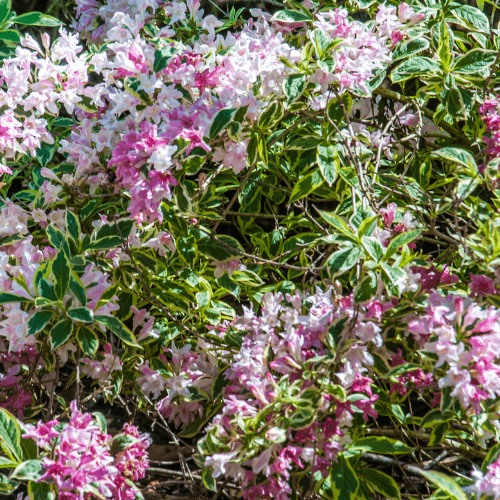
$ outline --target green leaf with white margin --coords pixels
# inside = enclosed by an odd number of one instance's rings
[[[77,299],[82,306],[86,306],[87,302],[85,287],[81,280],[75,272],[72,271],[69,286],[70,290]]]
[[[51,330],[50,335],[51,343],[54,350],[63,345],[69,340],[72,334],[73,330],[73,321],[69,319],[64,319],[55,324]]]
[[[0,24],[4,22],[6,19],[10,11],[12,4],[12,0],[0,0]]]
[[[5,292],[0,292],[0,304],[12,303],[21,302],[31,302],[34,300],[33,299],[20,296],[11,293]]]
[[[9,458],[1,456],[0,457],[0,468],[15,468],[18,464],[17,462],[13,461]]]
[[[424,38],[417,38],[405,41],[398,45],[393,54],[392,60],[395,62],[399,60],[410,56],[423,51],[429,48],[429,42]]]
[[[480,72],[485,70],[495,62],[497,54],[495,51],[491,51],[480,49],[473,49],[457,59],[452,70],[458,73],[469,74]]]
[[[494,445],[489,449],[487,454],[483,461],[482,465],[481,466],[481,470],[483,474],[487,474],[488,466],[497,461],[500,455],[500,443],[497,443]]]
[[[393,500],[400,500],[401,496],[400,490],[395,480],[390,476],[378,470],[372,469],[363,469],[362,474],[365,480],[377,491],[385,498]]]
[[[342,218],[335,214],[318,210],[318,212],[323,219],[343,235],[349,239],[356,243],[361,243],[361,241],[357,238],[355,234],[344,221]]]
[[[67,316],[76,321],[87,322],[93,322],[93,311],[85,307],[77,307],[79,308],[74,308],[67,311]]]
[[[71,275],[71,266],[69,260],[66,255],[63,249],[58,251],[58,252],[52,264],[52,273],[54,280],[54,288],[56,295],[59,300],[63,300],[65,296],[69,286]]]
[[[11,480],[7,477],[1,473],[0,478],[0,494],[3,495],[9,495],[19,486],[19,482]]]
[[[450,500],[467,500],[467,497],[464,492],[458,484],[450,477],[442,473],[434,471],[426,470],[419,469],[418,472],[435,486],[445,492],[448,496]]]
[[[56,485],[43,482],[38,483],[34,481],[28,481],[28,495],[31,500],[56,500]]]
[[[354,441],[349,448],[350,451],[357,451],[392,455],[407,454],[413,451],[413,448],[406,445],[403,442],[382,436],[368,436],[370,437],[361,438]]]
[[[406,244],[410,243],[417,238],[420,234],[422,230],[412,230],[398,235],[393,239],[387,247],[384,259],[384,262],[388,260],[390,256],[397,252],[399,248]]]
[[[212,140],[231,123],[238,108],[227,108],[219,111],[215,117],[210,127],[209,134],[210,141]]]
[[[136,339],[132,332],[118,319],[112,316],[96,315],[94,318],[95,320],[105,326],[121,339],[125,344],[142,349],[142,347],[138,344]]]
[[[289,10],[281,10],[276,12],[271,19],[271,21],[277,21],[293,23],[300,22],[308,21],[312,21],[312,18],[305,13],[301,11],[301,12]]]
[[[441,72],[441,67],[434,61],[426,57],[417,57],[408,59],[395,68],[391,74],[391,79],[394,83],[403,81],[413,77],[429,73],[433,74]]]
[[[201,474],[202,480],[204,485],[207,489],[215,492],[217,490],[216,486],[216,482],[214,478],[213,479],[212,470],[210,469],[204,469]]]
[[[287,103],[290,104],[297,100],[303,93],[306,85],[306,80],[305,75],[301,74],[294,74],[287,77],[283,84],[283,89],[285,94],[287,98]]]
[[[472,154],[468,150],[456,147],[448,146],[435,151],[431,155],[431,157],[438,157],[452,162],[457,163],[470,169],[475,173],[478,171],[477,164]]]
[[[328,259],[326,264],[327,268],[329,274],[331,279],[335,278],[336,276],[340,275],[349,270],[357,263],[361,250],[358,248],[354,248],[349,248],[341,249],[333,253]]]
[[[43,330],[48,323],[52,320],[54,313],[50,310],[42,310],[37,312],[29,318],[28,323],[28,336],[35,334]]]
[[[490,24],[487,16],[477,8],[467,5],[450,8],[449,11],[457,20],[459,20],[461,25],[469,29],[481,32],[486,34],[490,34]]]
[[[43,475],[43,464],[41,460],[33,459],[24,462],[18,465],[12,473],[10,477],[11,479],[36,481],[38,479]]]
[[[21,37],[20,31],[9,29],[8,30],[4,30],[0,31],[0,40],[8,42],[17,43],[15,44],[20,43]]]
[[[83,352],[88,356],[93,358],[99,346],[99,342],[96,334],[90,329],[84,326],[81,326],[78,331],[77,336],[77,340]]]
[[[39,12],[31,12],[17,16],[10,21],[13,23],[27,25],[47,27],[54,27],[59,26],[63,23],[56,18]]]
[[[313,192],[323,184],[323,178],[320,172],[314,171],[301,177],[293,189],[290,197],[289,204],[291,204]]]
[[[364,302],[370,299],[374,296],[377,291],[378,285],[378,276],[374,273],[369,273],[356,287],[354,291],[354,301],[357,303]]]
[[[337,178],[340,165],[340,161],[337,149],[332,144],[319,144],[317,148],[317,161],[322,175],[327,184],[331,187]]]
[[[406,285],[407,280],[407,276],[406,272],[402,269],[398,267],[393,267],[383,262],[381,265],[382,270],[381,277],[384,284],[389,292],[394,296],[398,297],[403,291]]]
[[[385,250],[383,246],[378,239],[373,237],[367,236],[363,236],[361,239],[364,248],[371,258],[378,262],[384,257]]]
[[[330,482],[330,491],[327,491],[328,497],[332,500],[354,500],[359,484],[357,476],[349,461],[342,455],[340,455],[336,463],[331,467],[329,476]]]
[[[0,446],[9,458],[18,463],[20,463],[22,459],[22,451],[20,442],[21,436],[20,428],[16,418],[9,412],[5,409],[0,407]]]
[[[68,210],[66,212],[66,227],[68,232],[70,236],[76,243],[79,241],[81,234],[81,229],[79,221],[77,216]]]

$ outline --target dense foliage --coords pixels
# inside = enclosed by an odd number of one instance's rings
[[[323,2],[286,0],[271,14],[257,9],[205,15],[198,0],[77,0],[76,21],[51,38],[46,28],[60,26],[58,19],[36,12],[16,16],[9,0],[0,0],[0,398],[1,494],[17,494],[19,500],[141,499],[140,483],[147,470],[150,438],[128,423],[118,435],[108,435],[103,415],[84,412],[90,404],[108,404],[148,416],[176,447],[186,488],[212,498],[277,499],[500,499],[500,197],[500,56],[495,5],[444,0]]]

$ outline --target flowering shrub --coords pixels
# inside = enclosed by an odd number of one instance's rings
[[[252,499],[336,498],[348,499],[405,498],[498,499],[500,368],[499,108],[499,43],[495,16],[488,17],[489,4],[442,0],[322,2],[288,0],[267,13],[259,9],[205,12],[199,1],[77,0],[76,21],[49,34],[43,28],[59,26],[58,20],[37,12],[16,16],[9,1],[0,1],[0,445],[2,450],[0,492],[30,499],[142,499],[141,480],[147,477],[149,438],[130,422],[114,438],[107,434],[102,415],[85,413],[85,403],[114,405],[132,417],[142,412],[177,450],[180,470],[163,470],[163,474],[181,475],[188,491],[199,480],[197,494]]]

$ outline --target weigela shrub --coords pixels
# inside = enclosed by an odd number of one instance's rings
[[[168,435],[181,455],[182,474],[191,479],[178,439],[192,439],[202,484],[214,496],[240,494],[244,499],[354,498],[498,498],[500,367],[499,326],[500,254],[498,181],[499,133],[498,22],[490,4],[443,0],[321,2],[288,0],[267,13],[259,9],[205,12],[198,0],[178,1],[78,1],[74,25],[51,30],[60,22],[39,12],[18,16],[0,0],[0,407],[0,442],[4,455],[0,492],[8,494],[26,486],[29,499],[142,498],[136,483],[146,476],[148,437],[130,424],[111,439],[100,418],[65,400],[100,401],[144,413]]]

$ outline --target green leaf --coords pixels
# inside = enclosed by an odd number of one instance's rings
[[[69,260],[62,249],[58,251],[58,252],[52,264],[52,273],[54,280],[54,290],[58,299],[62,300],[65,296],[69,286],[71,275],[71,266]]]
[[[378,279],[376,273],[369,273],[356,287],[354,291],[354,302],[358,303],[367,301],[373,297],[377,290],[378,286]]]
[[[87,322],[93,322],[93,311],[85,307],[77,307],[79,308],[74,308],[67,311],[67,316],[76,321]]]
[[[401,63],[398,67],[394,69],[391,75],[391,78],[394,83],[406,80],[410,78],[428,73],[434,74],[440,72],[441,70],[440,66],[434,61],[426,57],[417,57],[415,58],[411,58]]]
[[[99,345],[99,342],[96,334],[91,330],[85,326],[80,326],[77,335],[77,340],[82,350],[87,356],[94,357]]]
[[[474,171],[474,173],[477,173],[477,164],[472,154],[468,150],[456,147],[448,146],[435,151],[431,155],[431,157],[439,157],[447,160],[464,166]]]
[[[204,469],[201,474],[203,484],[207,489],[215,492],[217,490],[216,485],[215,479],[213,478],[211,469]]]
[[[215,378],[211,388],[211,396],[213,401],[219,398],[223,393],[226,386],[230,384],[230,379],[226,377],[226,369],[219,372],[216,378]]]
[[[192,236],[188,236],[184,237],[178,238],[176,243],[178,252],[181,257],[186,263],[190,267],[188,268],[193,268],[198,256],[198,251],[196,243],[196,239]]]
[[[57,250],[63,249],[67,257],[71,258],[69,247],[65,234],[59,229],[52,225],[49,225],[46,230],[47,236],[51,245]]]
[[[164,69],[168,66],[168,61],[174,56],[177,51],[174,47],[167,46],[162,48],[155,51],[154,58],[154,64],[153,68],[156,73]]]
[[[63,345],[69,340],[72,334],[73,330],[73,322],[69,319],[64,319],[55,324],[53,328],[51,329],[50,336],[52,347],[54,350]]]
[[[446,436],[449,429],[449,425],[448,422],[442,422],[433,427],[427,446],[431,447],[436,446],[440,444],[445,440]]]
[[[233,121],[234,115],[238,108],[226,108],[218,112],[213,121],[210,127],[209,134],[210,141],[212,140]]]
[[[393,267],[385,263],[381,263],[382,272],[381,277],[384,284],[389,292],[394,296],[399,296],[403,292],[406,282],[407,276],[404,270],[398,267]]]
[[[6,20],[11,8],[12,4],[12,0],[0,0],[0,25]]]
[[[114,248],[122,244],[122,240],[120,236],[107,236],[96,241],[92,242],[87,246],[86,250],[106,250]]]
[[[404,245],[409,243],[416,239],[420,234],[422,230],[412,230],[398,235],[393,239],[387,247],[385,256],[384,260],[387,261],[389,258],[391,256],[398,251],[398,249]]]
[[[444,19],[439,26],[439,44],[437,53],[441,63],[441,64],[447,73],[451,67],[452,56],[450,44],[450,36],[449,29]]]
[[[289,10],[281,10],[276,12],[271,19],[271,21],[279,21],[287,23],[293,23],[307,21],[312,21],[312,18],[302,11],[301,12]]]
[[[55,488],[56,488],[55,484],[51,484],[43,482],[38,483],[33,481],[28,481],[28,493],[30,500],[55,500],[56,498]]]
[[[497,53],[494,51],[489,51],[481,49],[474,49],[457,59],[452,70],[458,73],[469,74],[481,72],[490,66],[495,62]]]
[[[69,288],[70,290],[80,303],[82,306],[86,306],[87,302],[86,293],[85,288],[79,277],[73,272],[70,278]]]
[[[7,29],[9,30],[4,30],[0,31],[0,40],[2,40],[15,43],[20,43],[21,38],[21,34],[17,30]]]
[[[331,187],[337,178],[340,165],[340,159],[336,148],[332,145],[319,144],[317,148],[317,161],[322,175],[327,184]]]
[[[462,25],[471,30],[481,32],[486,34],[490,34],[490,27],[488,17],[477,8],[467,5],[452,7],[449,11],[454,17],[460,21]]]
[[[361,252],[359,248],[346,248],[337,251],[332,254],[328,259],[326,264],[331,279],[335,278],[336,276],[340,275],[349,270],[357,263],[359,256]]]
[[[138,344],[136,339],[132,332],[118,319],[111,316],[95,315],[94,319],[105,326],[121,339],[125,343],[130,346],[137,347],[141,349],[143,348]]]
[[[410,56],[423,51],[429,48],[429,42],[424,38],[416,38],[411,40],[405,41],[398,45],[393,54],[392,59],[394,63],[399,60]]]
[[[264,130],[270,128],[273,124],[278,122],[283,117],[284,111],[283,106],[281,102],[277,101],[267,106],[264,111],[260,116],[258,122],[258,127]]]
[[[396,377],[401,375],[410,371],[413,371],[418,369],[422,367],[421,366],[417,364],[413,363],[406,363],[399,365],[392,369],[384,375],[385,378]]]
[[[3,495],[9,495],[19,486],[19,482],[11,480],[4,475],[0,475],[0,494]]]
[[[27,25],[39,26],[46,27],[52,27],[59,26],[63,23],[56,18],[39,12],[32,12],[24,14],[15,17],[10,21],[13,23]]]
[[[11,479],[22,480],[28,480],[35,481],[40,478],[43,474],[43,464],[41,460],[33,459],[24,462],[18,465],[15,469],[10,476]]]
[[[28,336],[35,334],[43,330],[48,323],[52,320],[54,312],[50,310],[42,310],[35,313],[28,321]]]
[[[12,303],[21,302],[31,302],[34,300],[33,299],[20,296],[11,293],[5,292],[0,292],[0,304]]]
[[[305,75],[301,74],[294,74],[287,77],[283,84],[283,89],[285,94],[287,98],[287,103],[290,104],[297,100],[303,93],[306,85],[306,80]]]
[[[358,239],[353,231],[347,225],[342,218],[335,214],[318,210],[321,217],[329,224],[339,231],[343,235],[352,241],[356,243],[362,243]]]
[[[378,262],[384,257],[385,251],[383,246],[378,239],[373,237],[367,236],[363,236],[361,239],[364,247],[369,256],[377,262]]]
[[[23,455],[20,442],[21,438],[21,433],[19,425],[16,418],[9,412],[5,409],[0,407],[0,446],[9,458],[18,463],[20,463]]]
[[[306,136],[301,136],[292,140],[291,142],[287,144],[286,149],[289,150],[295,150],[304,151],[317,148],[317,146],[323,141],[319,136],[311,135],[304,135]]]
[[[354,500],[359,484],[356,474],[349,461],[342,455],[338,456],[337,463],[333,464],[330,470],[329,478],[331,482],[331,492],[327,492],[332,495],[328,497],[332,500]]]
[[[407,454],[413,451],[413,448],[406,445],[403,442],[382,436],[368,436],[370,437],[361,438],[354,441],[349,448],[351,451],[355,451],[359,450],[363,452],[367,452],[381,454],[397,455],[398,454]]]
[[[290,197],[289,204],[291,204],[313,192],[324,182],[321,174],[317,170],[305,175],[306,176],[301,177],[293,189]]]
[[[500,443],[496,443],[489,449],[487,454],[483,461],[482,465],[481,466],[481,470],[483,474],[487,474],[488,466],[497,461],[500,455]]]
[[[385,498],[393,500],[400,500],[401,496],[400,490],[395,480],[390,476],[378,470],[372,469],[363,469],[362,472],[365,480],[377,491]]]
[[[81,234],[81,229],[79,221],[77,216],[67,209],[66,214],[66,227],[68,232],[70,236],[75,242],[75,243],[79,241]]]
[[[450,500],[467,500],[467,497],[463,491],[460,486],[457,485],[453,479],[446,475],[439,472],[419,469],[419,473],[438,488],[445,492]]]
[[[36,150],[36,157],[41,166],[44,167],[49,163],[53,156],[55,152],[56,144],[50,144],[42,143],[41,147]]]
[[[422,419],[419,426],[423,429],[433,427],[438,424],[442,422],[450,420],[454,418],[454,414],[450,411],[445,411],[443,414],[440,409],[435,409],[428,412]]]

